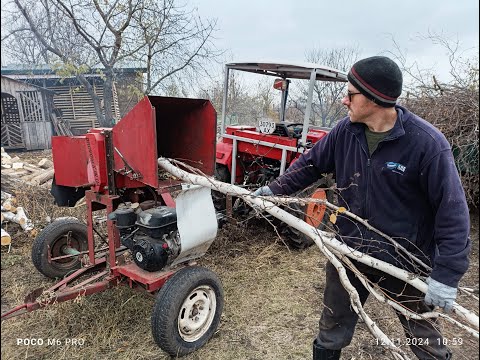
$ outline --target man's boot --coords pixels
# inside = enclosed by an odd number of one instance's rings
[[[313,344],[313,360],[339,360],[340,358],[341,350],[330,350],[325,348],[317,343],[316,339]]]

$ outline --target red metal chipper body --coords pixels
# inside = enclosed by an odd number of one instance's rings
[[[118,284],[122,284],[154,294],[171,278],[177,282],[178,296],[185,313],[196,315],[190,318],[180,319],[178,314],[172,315],[172,323],[164,325],[165,318],[152,328],[155,339],[165,351],[175,354],[185,354],[201,346],[210,338],[212,330],[218,325],[223,304],[223,292],[214,275],[206,269],[184,263],[174,266],[169,266],[182,249],[175,226],[176,212],[171,192],[180,190],[180,182],[158,169],[158,157],[179,159],[197,168],[207,175],[213,175],[215,167],[216,113],[209,100],[147,96],[112,128],[93,128],[85,135],[72,137],[56,136],[51,139],[55,176],[52,192],[59,205],[71,206],[85,194],[86,206],[86,226],[80,221],[67,218],[52,222],[33,243],[32,260],[39,271],[50,278],[61,278],[60,282],[48,289],[38,289],[27,296],[25,303],[3,314],[4,319],[43,307],[49,304],[102,291]],[[209,285],[189,284],[187,271],[202,272]],[[106,235],[94,219],[94,212],[106,209]],[[175,338],[165,344],[163,326],[176,328],[181,340]],[[202,306],[192,301],[181,301],[201,294]],[[161,307],[174,306],[160,299]],[[154,310],[152,322],[161,310]],[[53,294],[45,301],[44,293]],[[88,278],[82,277],[88,273],[93,274]],[[177,324],[182,319],[182,327]]]

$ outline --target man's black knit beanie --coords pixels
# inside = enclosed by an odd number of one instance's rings
[[[383,107],[393,107],[396,103],[397,98],[401,95],[402,89],[402,74],[400,69],[396,63],[387,57],[381,56],[374,56],[359,61],[354,64],[348,74],[348,81],[365,96],[379,105]]]

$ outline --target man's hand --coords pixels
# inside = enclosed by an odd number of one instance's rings
[[[445,312],[451,312],[453,305],[454,300],[456,299],[457,293],[457,288],[448,286],[429,277],[426,280],[428,285],[428,289],[425,298],[425,304],[430,305],[438,306],[444,309]]]
[[[268,186],[264,186],[259,188],[251,195],[256,196],[270,196],[274,195],[270,188]]]
[[[273,193],[268,186],[264,186],[259,188],[250,195],[254,196],[269,196],[274,195]],[[242,198],[238,198],[235,202],[233,206],[234,210],[238,211],[244,203],[241,199]],[[251,205],[254,209],[259,210],[255,205]]]

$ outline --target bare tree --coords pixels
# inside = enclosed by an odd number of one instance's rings
[[[205,65],[207,60],[215,60],[222,52],[215,49],[212,41],[214,32],[216,28],[216,20],[209,20],[203,21],[194,10],[188,10],[185,5],[179,5],[178,1],[170,0],[157,1],[149,0],[144,0],[143,5],[134,16],[134,23],[132,27],[132,35],[138,42],[133,41],[129,43],[132,47],[132,60],[146,65],[146,76],[145,93],[149,94],[155,91],[163,90],[174,82],[181,85],[190,79],[194,80],[207,73]],[[166,83],[164,79],[171,79],[170,84]]]
[[[104,3],[100,4],[97,0],[91,2],[82,0],[76,1],[59,1],[43,0],[41,2],[13,0],[16,7],[23,16],[28,26],[25,31],[34,35],[42,50],[51,54],[54,59],[45,58],[45,60],[56,61],[56,67],[61,69],[64,73],[74,74],[87,91],[93,100],[96,116],[101,126],[112,126],[114,122],[112,110],[114,69],[121,56],[120,52],[122,47],[123,35],[130,23],[133,14],[138,4],[130,0],[122,3],[116,2],[111,5]],[[103,104],[101,99],[96,93],[92,84],[87,80],[85,73],[90,71],[95,65],[101,65],[104,76]]]
[[[450,39],[443,34],[439,33],[430,32],[426,35],[419,36],[419,40],[425,40],[442,48],[448,61],[450,79],[445,81],[439,73],[440,68],[428,68],[420,66],[416,60],[407,58],[407,53],[402,49],[393,36],[391,38],[393,45],[393,50],[387,52],[396,59],[408,80],[404,85],[404,91],[406,97],[415,97],[425,95],[439,95],[447,88],[469,88],[476,87],[478,90],[478,47],[473,56],[468,50],[463,49],[461,44],[458,39]]]
[[[33,0],[13,0],[14,8],[11,15],[17,18],[20,13],[25,21],[11,23],[3,42],[20,36],[26,39],[30,36],[29,47],[12,46],[13,41],[8,41],[10,56],[17,58],[14,54],[21,53],[23,58],[33,62],[43,59],[51,65],[57,63],[56,68],[61,69],[63,73],[76,76],[92,97],[97,117],[101,126],[112,126],[114,122],[112,110],[113,93],[112,88],[118,68],[124,64],[140,66],[146,65],[147,71],[145,93],[149,94],[158,89],[168,89],[172,82],[165,85],[165,79],[172,78],[178,82],[187,71],[197,72],[205,70],[203,60],[213,58],[220,53],[213,50],[212,37],[216,23],[210,21],[204,24],[194,11],[189,11],[172,0],[166,0],[159,2],[152,0],[119,0],[112,2],[101,2],[97,0],[42,0],[38,2]],[[96,69],[101,73],[104,81],[103,103],[95,92],[93,87],[84,75]]]
[[[345,107],[340,103],[346,90],[345,83],[337,82],[316,82],[314,90],[314,99],[312,105],[312,109],[315,122],[319,121],[318,125],[325,127],[332,127],[338,120],[346,115]],[[307,61],[324,65],[341,70],[348,70],[358,58],[360,52],[358,48],[343,48],[341,49],[333,49],[329,50],[321,49],[315,49],[306,53],[306,59]],[[307,88],[304,87],[300,95],[292,99],[290,105],[301,112],[305,107],[307,95]]]
[[[268,118],[276,120],[279,119],[279,111],[274,110],[274,106],[279,104],[280,95],[280,91],[273,89],[273,83],[272,78],[268,77],[267,79],[260,80],[256,85],[256,92],[254,96],[260,103],[259,104],[261,115]]]
[[[232,71],[229,77],[226,117],[227,124],[256,125],[260,117],[264,116],[263,112],[264,104],[259,93],[262,91],[257,88],[256,90],[249,88],[241,75],[237,71]],[[218,113],[221,111],[222,107],[224,84],[223,79],[214,81],[198,92],[198,96],[210,100]],[[221,125],[219,120],[218,125]]]
[[[399,100],[411,110],[440,129],[450,143],[456,164],[469,206],[479,208],[479,178],[478,173],[479,151],[479,134],[478,130],[479,112],[479,66],[478,53],[472,56],[467,56],[458,40],[450,40],[441,34],[430,34],[423,38],[443,48],[448,59],[450,79],[449,81],[442,81],[438,69],[420,67],[416,61],[410,61],[392,37],[395,50],[389,53],[397,59],[404,73],[408,75],[404,88],[404,96]]]

